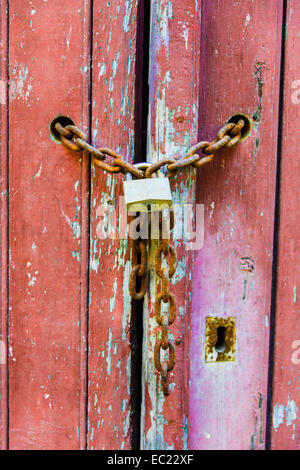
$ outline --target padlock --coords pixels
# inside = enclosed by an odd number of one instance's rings
[[[157,172],[157,177],[141,179],[136,179],[134,180],[130,179],[123,182],[125,201],[128,213],[129,211],[136,212],[159,211],[171,207],[173,203],[172,198],[169,180],[168,178],[162,176],[160,172]],[[140,163],[135,165],[139,169],[145,170],[152,164],[148,163]]]

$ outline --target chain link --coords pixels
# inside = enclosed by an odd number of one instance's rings
[[[169,386],[168,373],[175,367],[175,348],[173,343],[169,338],[169,334],[168,327],[174,323],[176,315],[176,301],[174,296],[170,292],[170,280],[175,274],[177,263],[176,252],[174,248],[170,246],[169,239],[161,239],[155,251],[155,271],[161,280],[160,292],[157,293],[154,305],[154,314],[156,321],[161,328],[161,340],[157,338],[154,350],[154,363],[156,368],[161,374],[163,392],[165,396],[169,396]],[[170,254],[170,260],[169,267],[162,267],[162,254],[166,257]],[[161,303],[169,303],[169,310],[168,315],[161,312]],[[168,352],[168,360],[161,361],[161,349]],[[171,221],[171,226],[173,225]]]
[[[134,299],[139,300],[143,299],[146,293],[148,285],[148,278],[147,255],[147,244],[146,240],[134,240],[130,239],[130,242],[132,250],[131,265],[131,269],[129,283],[129,290],[130,296]],[[137,293],[137,277],[140,278],[140,287]]]
[[[166,167],[166,177],[172,177],[181,168],[188,166],[200,167],[210,162],[218,151],[222,148],[232,148],[238,144],[242,138],[242,130],[245,125],[245,121],[241,119],[236,123],[227,123],[218,131],[216,139],[212,142],[202,141],[189,148],[185,156],[179,159],[167,158],[152,164],[144,171],[127,162],[119,155],[110,149],[106,148],[96,148],[88,143],[87,135],[75,125],[68,125],[64,126],[57,121],[54,127],[60,135],[61,142],[69,149],[77,152],[84,150],[91,154],[96,166],[110,173],[121,173],[126,174],[126,172],[132,174],[135,178],[140,179],[152,177],[156,171],[164,166]],[[112,164],[105,161],[107,157],[111,157],[113,160]],[[199,155],[201,151],[203,155]]]
[[[97,149],[91,145],[87,143],[87,135],[77,127],[73,125],[62,126],[58,121],[55,125],[55,129],[60,135],[61,142],[68,148],[76,152],[86,150],[93,157],[95,165],[110,173],[124,173],[129,172],[136,178],[140,179],[144,178],[144,171],[138,169],[133,165],[123,160],[123,158],[112,150],[107,148],[101,148]],[[114,160],[112,164],[105,162],[107,156],[111,157]]]

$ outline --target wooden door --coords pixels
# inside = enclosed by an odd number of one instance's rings
[[[299,150],[299,127],[297,123],[299,118],[300,92],[299,70],[295,58],[300,53],[299,24],[300,7],[297,1],[289,1],[286,9],[283,36],[283,47],[284,52],[282,68],[281,109],[279,159],[279,167],[280,177],[278,183],[278,197],[276,206],[279,228],[276,241],[277,245],[276,266],[276,280],[274,318],[274,335],[271,347],[272,361],[271,377],[272,381],[272,410],[270,426],[270,440],[272,449],[300,450],[299,418],[300,389],[299,384],[300,351],[299,302],[299,267],[298,263],[299,253],[299,239],[298,235],[299,219],[297,211],[300,197],[299,190],[299,161],[297,157]]]
[[[296,1],[204,0],[122,0],[44,1],[1,1],[0,37],[1,185],[0,449],[299,449],[299,364],[300,334],[298,324],[298,204],[297,121],[300,98],[300,88],[296,58],[299,53],[299,8]],[[97,167],[85,151],[76,153],[50,140],[49,124],[58,113],[69,117],[87,134],[91,145],[112,148],[130,163],[183,157],[190,146],[201,140],[213,141],[219,128],[235,113],[245,113],[252,119],[252,135],[233,150],[220,150],[212,162],[201,168],[182,169],[170,182],[175,203],[204,206],[204,244],[201,249],[188,250],[186,237],[172,242],[177,252],[177,268],[170,287],[177,301],[177,316],[170,333],[176,345],[176,366],[170,374],[170,397],[164,397],[152,355],[159,330],[152,315],[158,286],[153,257],[155,242],[149,242],[148,259],[151,277],[144,301],[132,301],[128,288],[131,265],[128,239],[99,237],[100,207],[109,204],[118,214],[124,176],[110,174]],[[231,317],[235,323],[234,361],[208,361],[205,353],[210,332],[207,317],[226,320]]]

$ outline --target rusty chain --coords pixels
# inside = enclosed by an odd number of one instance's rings
[[[148,284],[147,252],[147,245],[146,240],[134,240],[130,239],[131,249],[132,249],[131,268],[129,283],[129,292],[132,298],[136,300],[141,300],[145,295],[147,290]],[[137,277],[141,278],[140,279],[140,287],[138,291],[137,287]]]
[[[177,262],[176,252],[174,248],[170,246],[169,239],[163,239],[161,234],[163,221],[161,219],[160,233],[161,237],[158,245],[155,251],[155,271],[161,282],[160,292],[156,296],[154,306],[154,312],[155,320],[161,328],[161,339],[156,338],[156,341],[154,349],[154,361],[155,367],[161,374],[163,392],[165,396],[169,396],[169,386],[168,373],[175,367],[175,348],[173,342],[170,340],[168,328],[175,321],[176,315],[176,301],[174,296],[170,292],[170,280],[174,275],[176,270]],[[170,255],[170,262],[169,267],[162,267],[162,254],[166,257]],[[169,314],[162,313],[161,303],[169,303]],[[168,359],[161,362],[161,349],[169,352]],[[174,219],[170,216],[170,228],[173,228],[174,224]],[[172,210],[169,215],[173,214]]]
[[[176,301],[174,296],[170,292],[170,280],[175,274],[177,263],[176,251],[170,244],[168,239],[163,239],[162,236],[163,222],[164,224],[162,213],[160,213],[159,228],[159,237],[158,245],[155,251],[155,261],[154,265],[155,271],[161,282],[160,291],[157,293],[154,304],[154,316],[157,323],[161,328],[161,339],[156,338],[154,350],[154,363],[155,367],[161,374],[163,392],[165,396],[169,396],[169,388],[168,373],[175,367],[175,348],[173,342],[169,339],[168,332],[168,328],[175,321],[176,313]],[[138,300],[142,300],[147,292],[149,271],[147,264],[147,240],[140,239],[135,240],[130,236],[131,256],[131,269],[129,283],[129,292],[132,298]],[[140,214],[141,218],[140,224],[148,224],[148,233],[151,229],[148,218],[147,213]],[[170,254],[170,267],[162,267],[162,254],[166,257]],[[161,361],[161,349],[169,352],[168,360]],[[162,313],[162,303],[169,303],[169,314]],[[174,228],[174,212],[170,210],[170,229]]]
[[[167,158],[155,163],[147,165],[146,169],[142,170],[127,162],[119,155],[110,149],[106,148],[96,148],[88,143],[87,135],[80,129],[74,125],[70,124],[63,126],[60,122],[56,122],[54,127],[59,134],[62,144],[71,150],[78,152],[84,150],[91,155],[96,166],[110,173],[129,173],[137,179],[150,178],[162,167],[166,167],[166,176],[171,177],[176,174],[179,169],[188,166],[200,167],[211,161],[218,150],[224,147],[233,148],[242,140],[242,130],[245,124],[244,119],[239,119],[237,123],[227,123],[218,131],[216,139],[211,142],[202,141],[189,148],[185,156],[179,159]],[[161,329],[161,337],[156,339],[154,350],[154,365],[161,375],[163,392],[165,396],[169,396],[169,382],[168,375],[175,365],[175,350],[174,343],[170,340],[168,327],[176,320],[176,300],[169,290],[171,278],[175,275],[177,262],[175,249],[170,245],[169,240],[162,237],[163,217],[161,213],[159,228],[160,236],[158,245],[155,252],[155,271],[161,282],[160,290],[156,296],[154,306],[154,315],[157,323]],[[132,298],[138,300],[142,300],[147,292],[149,271],[147,264],[147,240],[140,239],[136,240],[130,237],[130,244],[132,252],[131,261],[131,268],[129,284],[129,292]],[[170,266],[162,268],[162,254],[166,257],[170,256]],[[161,303],[169,303],[169,311],[168,315],[162,312]],[[161,362],[161,349],[168,353],[168,359]],[[174,227],[174,213],[170,210],[170,228]],[[107,157],[113,159],[112,164],[106,161]],[[146,222],[141,218],[141,224]]]
[[[96,166],[110,173],[124,173],[128,172],[138,179],[148,178],[153,176],[161,167],[166,166],[166,176],[171,177],[181,168],[188,166],[200,167],[211,161],[215,155],[217,151],[224,147],[227,148],[232,148],[238,144],[242,138],[242,130],[245,124],[244,119],[239,119],[238,123],[227,123],[218,131],[216,139],[211,142],[206,141],[202,141],[189,148],[186,155],[181,159],[166,158],[150,165],[145,171],[138,169],[133,165],[125,161],[120,155],[108,148],[96,148],[87,142],[88,139],[86,134],[76,126],[70,124],[63,126],[60,122],[56,122],[54,127],[59,134],[63,145],[72,150],[78,152],[84,150],[91,154]],[[113,160],[112,164],[105,162],[107,157],[111,157]],[[201,151],[203,155],[199,155]]]

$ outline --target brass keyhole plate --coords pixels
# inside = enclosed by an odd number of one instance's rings
[[[209,363],[216,362],[230,362],[235,361],[236,324],[236,319],[232,317],[225,318],[215,317],[206,317],[206,337],[205,358],[205,362]]]

